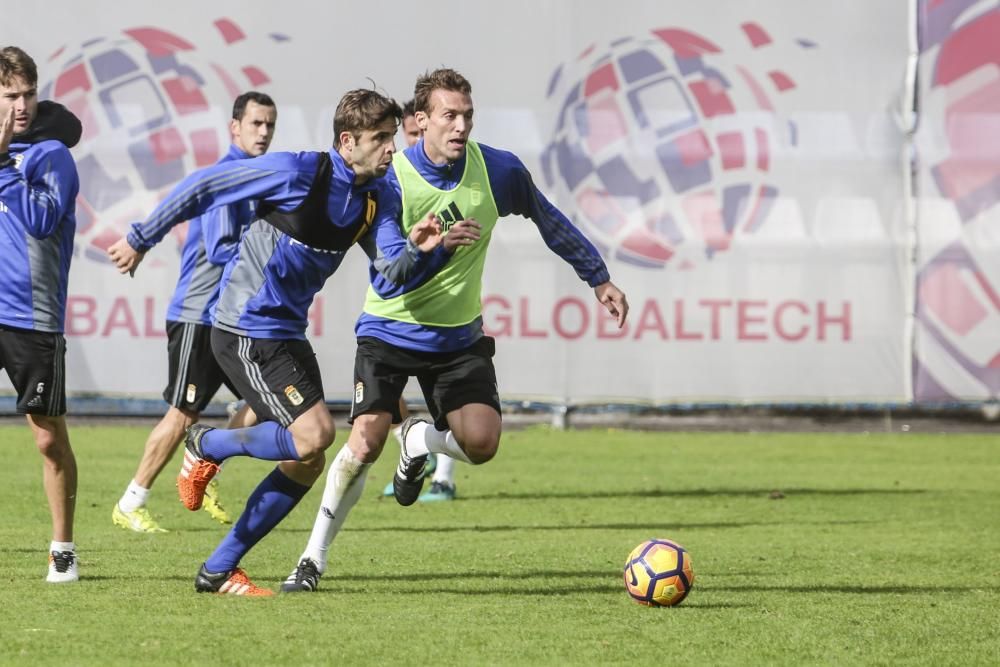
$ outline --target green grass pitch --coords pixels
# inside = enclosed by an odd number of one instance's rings
[[[180,459],[176,456],[154,488],[149,508],[171,533],[146,537],[111,526],[110,511],[134,472],[148,427],[72,425],[71,434],[81,471],[76,534],[83,580],[59,587],[43,582],[50,525],[41,486],[41,462],[21,421],[0,427],[4,460],[0,479],[0,665],[14,665],[597,664],[799,665],[808,664],[997,665],[1000,657],[1000,443],[995,436],[942,434],[653,433],[606,430],[555,431],[541,426],[507,433],[497,459],[482,467],[459,466],[457,501],[403,508],[379,496],[395,464],[398,449],[391,441],[337,542],[319,593],[249,599],[195,594],[192,577],[226,531],[203,514],[184,511],[172,485]],[[692,553],[697,582],[686,601],[677,608],[650,609],[631,602],[622,583],[622,565],[631,548],[648,537],[670,537]],[[242,563],[256,583],[276,589],[303,549],[319,499],[318,487]],[[271,464],[237,458],[226,465],[220,481],[229,509],[238,509]]]

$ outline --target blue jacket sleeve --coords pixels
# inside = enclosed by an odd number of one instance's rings
[[[515,214],[528,218],[534,222],[547,246],[572,266],[579,277],[593,287],[610,280],[610,274],[604,261],[595,247],[569,219],[543,196],[534,184],[530,173],[518,157],[511,153],[483,147],[483,151],[493,186],[494,193],[500,216]]]
[[[401,224],[401,202],[394,175],[379,189],[377,213],[371,230],[360,243],[370,259],[369,273],[372,286],[382,296],[393,295],[423,283],[448,261],[450,255],[440,246],[428,253],[422,252],[403,234]]]
[[[225,265],[235,254],[238,247],[242,230],[237,204],[215,208],[202,215],[202,231],[207,260],[214,265]]]
[[[0,199],[16,220],[22,224],[29,235],[37,239],[44,239],[52,235],[68,210],[72,208],[79,189],[79,180],[75,164],[68,149],[57,141],[46,141],[25,152],[25,173],[12,166],[0,169]]]
[[[171,229],[178,224],[215,208],[247,200],[265,200],[280,205],[301,200],[307,193],[315,167],[313,163],[312,174],[306,174],[291,154],[273,154],[242,160],[221,162],[193,173],[179,183],[143,223],[133,223],[127,238],[130,245],[139,252],[145,252],[162,240]]]

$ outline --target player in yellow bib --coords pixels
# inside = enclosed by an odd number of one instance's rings
[[[370,269],[372,281],[356,331],[355,387],[350,438],[329,469],[323,498],[309,542],[295,569],[282,586],[283,591],[315,591],[326,567],[329,545],[360,495],[370,466],[379,456],[393,420],[398,418],[398,401],[409,377],[417,377],[434,423],[409,418],[403,422],[400,461],[393,481],[395,498],[402,505],[411,505],[421,493],[428,453],[444,454],[465,463],[480,464],[493,458],[499,446],[502,428],[500,403],[493,360],[494,340],[482,332],[481,283],[486,254],[496,223],[510,214],[532,219],[548,247],[570,264],[622,327],[629,309],[624,293],[612,283],[604,260],[580,231],[537,190],[527,169],[514,154],[470,141],[474,112],[469,81],[452,69],[440,69],[418,78],[415,88],[415,118],[424,136],[417,144],[394,156],[393,165],[386,177],[402,201],[399,223],[405,231],[430,215],[447,232],[422,273],[397,286],[379,274],[377,258]]]

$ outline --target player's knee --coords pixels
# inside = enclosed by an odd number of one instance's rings
[[[380,419],[373,415],[360,415],[353,423],[349,446],[352,452],[357,459],[365,463],[374,463],[380,455],[388,434],[388,418]]]
[[[499,446],[499,436],[495,437],[491,435],[486,435],[472,438],[460,443],[472,464],[478,465],[489,461],[496,456]]]
[[[310,459],[324,452],[333,443],[336,433],[335,425],[332,418],[315,420],[307,425],[298,425],[293,432],[296,449],[302,460]]]
[[[169,425],[170,431],[175,435],[183,436],[186,430],[192,425],[198,422],[200,414],[197,412],[182,408],[171,406],[164,417],[162,421]]]
[[[35,440],[36,446],[40,454],[45,458],[57,463],[73,456],[69,441],[59,436],[58,431],[46,429],[39,429],[35,431]]]

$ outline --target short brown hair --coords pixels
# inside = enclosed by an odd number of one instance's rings
[[[415,85],[414,94],[414,104],[415,110],[430,114],[430,98],[433,91],[438,89],[471,95],[472,88],[468,80],[455,70],[447,68],[440,68],[429,73],[419,76]]]
[[[20,78],[31,86],[37,85],[38,76],[35,62],[28,54],[18,47],[14,46],[8,46],[0,49],[0,85],[9,86],[13,83],[14,78]]]
[[[402,110],[395,100],[370,89],[356,89],[345,94],[340,101],[335,112],[333,127],[334,133],[334,147],[340,148],[340,136],[342,132],[347,131],[357,138],[362,131],[369,130],[374,128],[389,118],[393,118],[398,125],[402,117]]]
[[[234,102],[232,113],[232,118],[237,121],[242,120],[246,112],[246,109],[251,101],[261,106],[270,107],[276,107],[275,103],[271,97],[264,93],[256,91],[247,91],[236,98]]]

